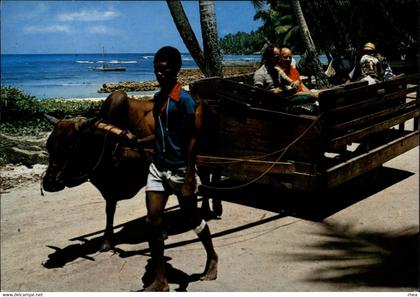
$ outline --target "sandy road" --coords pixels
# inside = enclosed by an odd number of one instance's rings
[[[205,259],[204,251],[192,232],[182,232],[176,198],[170,198],[167,220],[172,226],[169,238],[166,242],[171,291],[276,291],[280,292],[325,291],[418,291],[419,180],[418,147],[387,163],[376,176],[376,180],[365,182],[363,187],[353,184],[333,193],[331,198],[311,197],[304,201],[265,189],[260,189],[231,193],[223,201],[224,212],[221,220],[209,221],[220,260],[218,280],[210,282],[198,282],[196,274],[202,271]],[[105,203],[96,189],[89,183],[57,193],[47,193],[43,198],[40,194],[39,184],[31,182],[9,190],[1,195],[1,291],[71,292],[76,291],[134,291],[140,289],[150,276],[148,247],[144,235],[144,216],[146,212],[143,191],[131,200],[121,201],[118,205],[115,221],[118,244],[115,252],[98,253],[97,248],[105,222]]]

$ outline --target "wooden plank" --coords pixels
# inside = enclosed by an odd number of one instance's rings
[[[397,106],[369,114],[363,116],[349,121],[337,124],[331,127],[331,134],[336,135],[340,133],[340,132],[344,130],[346,131],[350,129],[357,129],[358,127],[365,126],[387,116],[388,115],[392,115],[399,111],[404,111],[412,109],[416,107],[416,102],[410,102],[405,104],[401,104]]]
[[[407,75],[407,83],[410,83],[419,84],[420,78],[420,73],[417,73],[413,74]]]
[[[325,98],[330,97],[344,90],[347,90],[355,88],[363,87],[368,85],[368,82],[364,81],[360,81],[356,82],[352,82],[345,84],[340,85],[329,89],[324,90],[319,93],[319,97],[321,98]]]
[[[266,170],[270,168],[270,174],[293,174],[295,171],[295,165],[291,162],[282,162],[272,161],[256,160],[237,158],[220,157],[216,156],[201,155],[197,155],[196,163],[201,166],[208,167],[219,167],[227,169],[232,172],[241,173],[248,172],[253,172],[256,174],[260,174]],[[144,151],[150,159],[151,158],[154,150],[152,149],[144,149]]]
[[[286,100],[286,98],[280,94],[275,94],[266,90],[251,85],[243,84],[239,83],[235,81],[231,81],[227,79],[222,79],[219,89],[217,91],[217,95],[224,98],[229,98],[251,104],[252,106],[259,107],[263,106],[271,108],[279,109],[283,107]]]
[[[385,93],[394,90],[405,89],[406,83],[406,75],[401,75],[397,78],[375,84],[369,85],[353,88],[349,90],[342,88],[331,94],[327,96],[320,94],[319,103],[320,101],[320,109],[323,111],[327,111],[338,106],[348,105],[350,103],[363,101],[369,98],[376,97],[378,90],[383,89]]]
[[[341,184],[353,178],[371,170],[394,158],[419,145],[419,132],[418,130],[370,151],[369,152],[354,158],[326,170],[325,176],[327,183],[327,188],[332,188]]]
[[[243,109],[248,109],[252,106],[251,105],[250,103],[245,101],[246,100],[242,100],[230,97],[227,95],[217,92],[216,95],[219,100],[223,100],[225,101],[221,101],[220,106],[222,106],[222,108],[231,108],[235,109],[238,108],[242,110]]]
[[[244,170],[260,174],[268,170],[272,174],[292,174],[295,170],[294,164],[290,162],[283,162],[269,161],[235,158],[219,157],[215,156],[197,155],[197,164],[199,165],[212,167],[216,166],[220,166],[227,171],[227,167],[233,172],[240,173]]]
[[[413,110],[393,118],[365,128],[347,134],[333,139],[329,141],[329,145],[328,146],[330,150],[334,150],[361,139],[368,135],[380,132],[415,117],[419,116],[419,110]]]
[[[367,101],[358,102],[343,106],[335,108],[329,111],[326,116],[329,122],[334,121],[334,122],[341,121],[344,119],[354,118],[354,115],[359,115],[365,113],[370,112],[370,110],[380,110],[381,106],[388,107],[391,103],[395,104],[399,104],[403,100],[405,95],[415,91],[417,87],[416,86],[401,90],[399,90],[379,97],[375,97],[365,100]]]
[[[200,79],[195,81],[189,85],[189,88],[193,96],[202,98],[207,99],[214,99],[216,91],[216,90],[220,88],[220,80],[222,80],[218,77],[208,77],[210,78],[206,78]]]
[[[361,87],[366,86],[369,84],[365,81],[357,81],[355,82],[351,82],[343,85],[343,89],[346,90],[348,90]]]

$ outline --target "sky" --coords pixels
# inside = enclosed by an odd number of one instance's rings
[[[152,53],[164,45],[170,45],[176,47],[182,52],[188,52],[177,30],[165,1],[29,1],[1,0],[1,54],[8,54],[81,53],[100,53],[103,46],[107,53]],[[250,1],[215,1],[217,26],[219,37],[224,37],[227,33],[248,32],[254,31],[261,26],[261,22],[253,20],[255,9]],[[182,1],[183,6],[198,40],[201,45],[201,36],[198,1]]]

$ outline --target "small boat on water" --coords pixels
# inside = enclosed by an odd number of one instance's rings
[[[91,67],[89,68],[93,71],[126,71],[127,68],[123,67],[110,67],[106,66],[105,62],[102,66],[96,67]]]
[[[100,71],[104,72],[113,71],[125,71],[128,69],[124,67],[109,67],[105,61],[104,56],[104,47],[102,47],[102,65],[98,67],[88,67],[93,71]]]

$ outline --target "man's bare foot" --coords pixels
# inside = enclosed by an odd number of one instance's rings
[[[154,280],[152,284],[147,287],[142,291],[147,292],[169,292],[169,286],[167,281],[165,280],[163,281],[159,280]]]
[[[217,273],[218,257],[216,253],[215,252],[212,258],[207,259],[205,270],[200,278],[201,281],[205,281],[214,280],[217,278]]]

